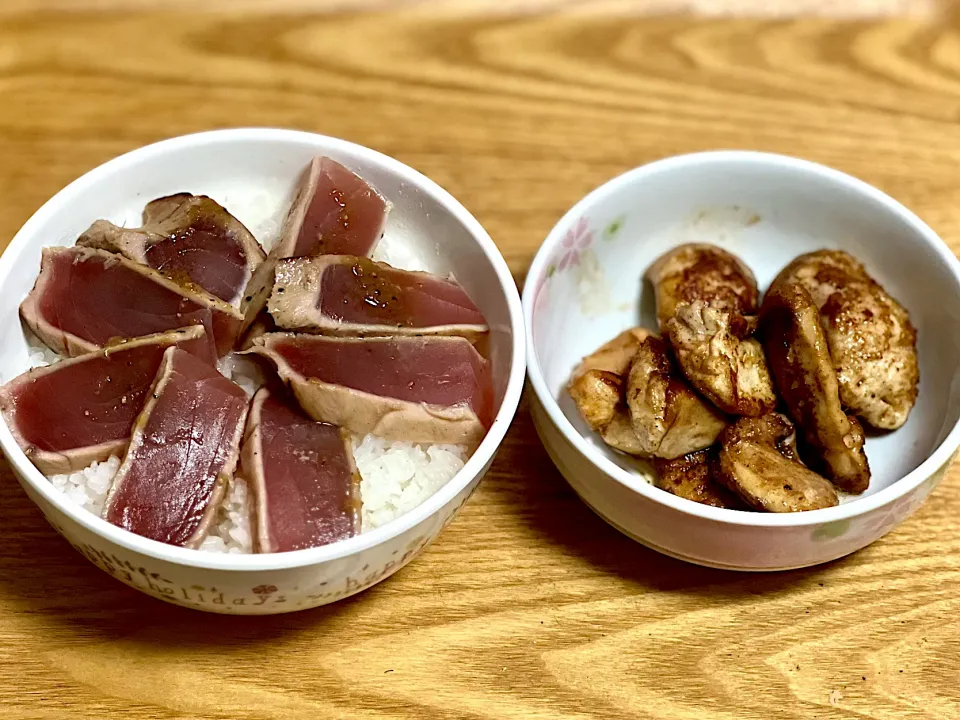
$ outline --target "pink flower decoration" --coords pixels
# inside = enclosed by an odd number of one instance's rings
[[[593,239],[593,235],[585,218],[581,217],[575,226],[568,231],[561,242],[562,255],[557,265],[557,270],[562,271],[569,267],[573,267],[579,265],[581,259],[580,254],[591,246]]]
[[[534,322],[546,304],[548,294],[546,291],[546,280],[548,279],[545,275],[541,280],[537,289],[534,295],[534,307],[532,315]]]

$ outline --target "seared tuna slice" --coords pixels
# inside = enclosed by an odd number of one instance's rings
[[[223,376],[212,366],[177,348],[169,348],[165,353],[155,381],[143,410],[137,418],[129,447],[106,500],[103,517],[111,523],[142,536],[173,545],[197,547],[205,536],[236,465],[248,407],[248,398],[242,389]]]
[[[428,273],[404,271],[360,257],[327,255],[313,258],[285,259],[277,264],[275,286],[267,307],[277,326],[284,329],[336,335],[459,335],[473,339],[486,332],[487,327],[483,316],[458,283]]]
[[[476,447],[493,421],[493,390],[489,364],[465,338],[440,336],[422,337],[335,338],[322,336],[270,333],[256,339],[251,351],[274,361],[282,379],[289,384],[305,411],[316,420],[338,425],[361,436],[370,433],[390,439],[430,443],[457,443]]]
[[[255,269],[266,257],[258,242],[242,223],[211,198],[182,193],[149,202],[143,212],[144,225],[139,228],[123,228],[104,220],[98,220],[77,240],[77,245],[94,247],[121,254],[136,262],[147,265],[186,287],[199,287],[242,312],[245,307],[246,289]]]
[[[210,350],[201,326],[192,326],[181,330],[134,339],[45,367],[30,370],[0,388],[0,408],[9,429],[30,460],[45,474],[74,472],[124,451],[129,441],[135,420],[155,379],[166,349],[174,345],[205,358]]]
[[[34,287],[20,308],[22,318],[42,341],[61,354],[73,356],[101,348],[119,339],[129,339],[197,324],[204,325],[218,355],[225,355],[233,346],[243,318],[236,309],[203,291],[186,289],[147,267],[106,251],[81,247],[67,248],[44,248],[40,275]]]
[[[280,237],[265,261],[257,270],[247,292],[251,299],[243,330],[248,328],[257,314],[265,305],[273,287],[275,267],[278,261],[286,258],[336,254],[368,256],[373,252],[382,235],[390,205],[371,185],[336,161],[326,157],[316,157],[305,170],[300,180],[296,195],[283,226]]]
[[[249,416],[241,455],[243,471],[253,490],[255,526],[254,530],[255,546],[260,553],[279,552],[320,546],[358,534],[360,528],[359,511],[360,506],[359,477],[353,459],[351,442],[339,427],[312,420],[284,396],[262,388],[254,398]]]

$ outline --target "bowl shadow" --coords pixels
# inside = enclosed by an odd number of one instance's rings
[[[766,573],[751,573],[702,567],[661,554],[624,535],[593,512],[573,491],[553,464],[538,437],[529,410],[528,397],[525,393],[520,411],[486,482],[496,485],[496,491],[508,495],[499,504],[510,512],[516,513],[538,541],[552,544],[591,568],[597,568],[634,584],[638,590],[681,592],[693,594],[722,594],[737,595],[787,591],[797,586],[813,584],[828,570],[850,561],[842,559],[810,568]],[[513,478],[513,482],[498,482],[506,475]]]
[[[175,648],[226,648],[266,644],[304,632],[333,631],[350,622],[360,603],[392,591],[390,578],[358,595],[318,608],[271,616],[218,615],[163,602],[122,584],[88,562],[49,526],[19,486],[5,460],[0,460],[0,517],[5,529],[5,541],[0,552],[0,606],[10,612],[27,614],[66,642],[123,638],[129,643]],[[787,592],[798,586],[814,584],[829,567],[846,562],[842,560],[815,568],[766,574],[753,574],[700,567],[659,554],[624,536],[592,512],[577,496],[554,467],[536,434],[526,398],[482,486],[481,493],[525,533],[524,543],[551,545],[550,557],[568,564],[571,557],[584,575],[602,572],[629,582],[639,592],[666,592],[725,597]]]

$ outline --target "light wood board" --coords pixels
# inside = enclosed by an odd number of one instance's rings
[[[960,29],[948,5],[931,2],[821,3],[525,3],[523,13],[477,4],[466,14],[427,4],[367,12],[333,12],[352,3],[240,2],[185,3],[6,0],[0,18],[0,247],[50,195],[79,175],[117,154],[164,137],[215,127],[266,125],[316,130],[372,146],[424,171],[466,204],[493,235],[521,284],[532,255],[552,224],[584,193],[621,171],[664,155],[710,148],[750,148],[796,154],[856,174],[905,202],[960,251]],[[162,604],[114,582],[75,553],[49,528],[0,462],[0,704],[11,718],[230,718],[444,718],[763,720],[786,718],[960,718],[960,470],[954,468],[926,505],[899,529],[859,554],[818,569],[759,576],[704,570],[659,556],[616,534],[576,499],[547,459],[523,406],[489,477],[456,521],[416,563],[367,593],[328,608],[275,618],[216,617]]]

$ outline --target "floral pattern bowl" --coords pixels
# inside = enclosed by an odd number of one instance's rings
[[[576,204],[552,230],[532,263],[523,293],[527,338],[528,374],[533,393],[532,412],[538,432],[556,466],[583,500],[610,524],[652,549],[698,564],[738,570],[773,570],[815,565],[854,552],[887,533],[919,507],[946,472],[960,444],[960,336],[954,330],[960,321],[960,262],[930,228],[903,206],[873,187],[833,169],[788,157],[752,152],[723,151],[680,156],[645,165],[609,181]],[[828,509],[785,515],[744,512],[704,506],[669,494],[653,486],[649,464],[612,451],[586,427],[565,390],[572,369],[582,357],[629,326],[656,327],[652,289],[641,277],[652,261],[669,248],[687,242],[714,242],[739,256],[753,269],[763,290],[781,268],[799,254],[823,247],[846,249],[861,259],[876,278],[907,307],[919,333],[920,395],[907,424],[894,433],[869,435],[866,448],[873,475],[868,492]]]
[[[6,381],[28,368],[28,348],[18,316],[18,305],[30,289],[39,270],[41,249],[48,244],[70,245],[98,217],[136,226],[145,201],[181,191],[207,194],[224,203],[263,240],[279,229],[301,172],[315,154],[333,157],[373,183],[393,204],[384,238],[428,269],[441,274],[453,273],[485,314],[491,329],[489,347],[497,410],[491,429],[461,471],[420,506],[376,529],[328,546],[275,554],[235,555],[209,553],[170,546],[129,533],[74,505],[30,463],[0,419],[0,445],[26,493],[49,521],[83,556],[115,578],[158,599],[196,609],[231,614],[275,614],[323,605],[359,592],[390,576],[417,556],[453,518],[487,471],[517,410],[524,379],[524,334],[519,294],[507,264],[484,229],[458,201],[426,177],[398,161],[358,145],[311,133],[270,129],[237,129],[202,133],[167,140],[123,155],[89,172],[53,197],[22,227],[0,260],[0,381]]]

